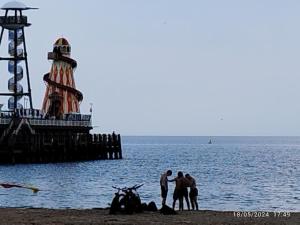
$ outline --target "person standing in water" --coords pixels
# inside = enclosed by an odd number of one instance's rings
[[[173,195],[173,202],[172,207],[174,211],[175,209],[176,201],[179,200],[179,210],[182,210],[182,212],[184,208],[183,205],[184,190],[185,184],[185,177],[184,177],[182,172],[180,171],[179,170],[177,177],[171,180],[168,181],[173,182],[175,181],[175,187]]]
[[[197,197],[198,195],[198,190],[196,186],[196,182],[195,179],[188,174],[187,175],[186,173],[185,178],[189,181],[190,191],[189,195],[191,204],[193,210],[195,210],[195,207],[197,211],[198,209]]]
[[[163,207],[166,203],[167,196],[168,192],[168,179],[167,177],[172,175],[172,172],[173,171],[169,170],[167,171],[161,175],[160,182],[161,189],[162,205]]]

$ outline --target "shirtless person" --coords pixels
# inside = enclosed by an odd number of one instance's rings
[[[188,181],[189,181],[190,191],[189,195],[193,211],[196,207],[196,210],[198,210],[197,195],[198,197],[198,189],[196,187],[196,183],[195,179],[188,174],[185,175],[185,176]]]
[[[175,205],[177,200],[179,200],[179,210],[183,210],[183,205],[184,189],[186,186],[186,180],[181,171],[179,171],[177,177],[171,180],[168,181],[173,182],[175,181],[175,188],[173,196],[173,210],[175,210]]]
[[[162,174],[160,179],[161,193],[162,201],[162,205],[163,207],[166,203],[166,201],[168,190],[168,181],[167,177],[172,175],[172,171],[170,170],[168,170],[168,171]]]

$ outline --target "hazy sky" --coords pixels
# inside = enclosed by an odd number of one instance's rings
[[[51,61],[47,61],[47,52],[51,50],[56,39],[63,36],[68,39],[72,47],[72,57],[79,63],[75,73],[76,87],[85,94],[81,107],[81,113],[89,113],[90,103],[93,103],[93,122],[96,127],[94,132],[110,132],[114,130],[124,135],[300,135],[300,1],[294,0],[208,0],[204,1],[198,0],[90,0],[83,1],[59,0],[44,1],[32,0],[23,0],[25,4],[40,9],[25,12],[33,26],[26,29],[27,47],[34,103],[34,107],[40,108],[46,87],[42,79],[44,74],[50,71]],[[7,81],[9,77],[6,63],[0,63],[1,91],[7,91]],[[7,54],[7,45],[5,41],[1,47],[1,55]],[[2,5],[7,1],[0,1]]]

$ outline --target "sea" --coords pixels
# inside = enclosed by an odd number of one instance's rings
[[[214,137],[196,136],[122,136],[123,160],[100,160],[81,162],[37,164],[0,165],[0,183],[13,183],[36,187],[40,189],[39,193],[34,193],[30,190],[18,188],[0,188],[0,207],[30,207],[53,208],[108,208],[116,190],[111,186],[128,187],[138,184],[144,184],[138,191],[143,203],[153,201],[160,207],[161,203],[159,182],[161,174],[170,168],[173,172],[171,178],[175,177],[178,171],[189,174],[196,179],[197,185],[199,191],[198,202],[201,210],[215,210],[224,211],[233,210],[256,211],[300,211],[300,137],[226,137],[218,136]],[[171,205],[174,187],[174,183],[170,181],[167,204]]]

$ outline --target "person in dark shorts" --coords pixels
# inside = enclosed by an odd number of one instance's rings
[[[167,195],[168,191],[168,181],[167,177],[172,175],[172,171],[170,170],[167,171],[161,175],[160,181],[161,191],[162,202],[162,206],[166,204]]]
[[[196,186],[196,182],[195,179],[188,174],[186,174],[185,177],[189,182],[190,190],[189,196],[190,198],[192,209],[195,210],[195,209],[198,210],[197,195],[198,197],[198,190]]]
[[[184,195],[185,179],[182,172],[180,171],[179,170],[177,177],[171,180],[168,181],[173,182],[175,181],[175,187],[173,195],[173,210],[175,210],[176,201],[179,200],[179,210],[183,210],[183,199]]]

